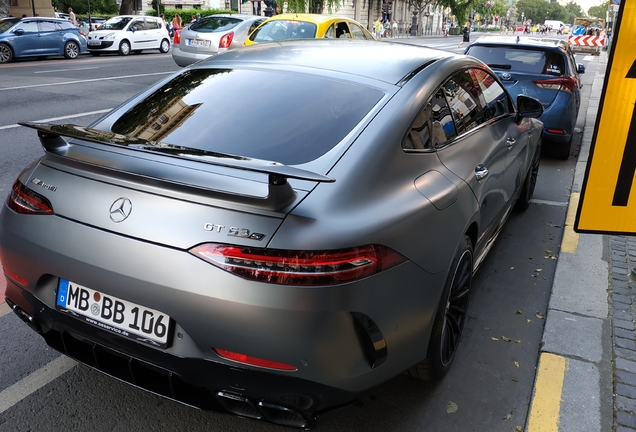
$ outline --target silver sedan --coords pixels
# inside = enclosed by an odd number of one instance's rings
[[[476,58],[409,45],[366,41],[310,39],[266,44],[226,52],[187,68],[142,92],[88,127],[65,124],[23,124],[35,130],[46,153],[22,171],[0,213],[0,256],[7,281],[6,303],[54,349],[119,379],[189,405],[289,426],[310,427],[321,414],[354,401],[359,394],[405,371],[428,380],[441,380],[453,362],[467,314],[472,278],[512,210],[528,208],[539,171],[542,103],[522,94],[514,101],[494,73]]]

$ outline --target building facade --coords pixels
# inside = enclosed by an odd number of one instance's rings
[[[9,7],[9,14],[15,17],[21,17],[22,15],[26,15],[30,17],[36,15],[49,17],[53,17],[55,16],[53,7],[50,0],[10,0]]]

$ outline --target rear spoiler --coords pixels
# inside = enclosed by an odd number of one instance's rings
[[[269,184],[278,186],[286,184],[288,178],[325,183],[336,182],[333,178],[309,171],[287,166],[277,162],[257,159],[202,150],[142,139],[70,124],[62,124],[58,125],[45,123],[21,122],[20,125],[37,130],[39,139],[46,151],[55,154],[59,154],[68,147],[68,143],[60,137],[68,137],[106,145],[121,146],[137,151],[156,153],[172,157],[191,160],[211,165],[267,174]]]

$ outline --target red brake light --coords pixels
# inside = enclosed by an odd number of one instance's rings
[[[249,356],[242,354],[229,351],[217,348],[214,348],[214,351],[220,356],[227,359],[250,365],[272,369],[282,370],[287,371],[296,371],[297,367],[283,363],[267,360]]]
[[[245,279],[275,284],[307,286],[334,285],[355,281],[380,272],[406,261],[404,257],[391,249],[380,245],[370,245],[343,250],[327,251],[302,251],[262,249],[215,244],[202,244],[190,250],[192,254],[216,266]]]
[[[21,182],[16,181],[13,186],[10,194],[7,200],[8,207],[14,211],[21,214],[53,214],[52,206],[49,200],[43,196],[38,194],[24,186]]]
[[[219,45],[219,49],[225,48],[229,48],[233,40],[234,32],[230,32],[226,34],[220,39]]]
[[[571,93],[575,92],[575,87],[578,85],[577,80],[573,77],[564,75],[560,77],[542,80],[533,81],[535,85],[541,88],[567,91]]]

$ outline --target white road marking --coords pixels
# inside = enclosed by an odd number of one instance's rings
[[[11,87],[4,88],[0,88],[0,91],[11,90],[24,89],[28,89],[38,87],[55,86],[86,83],[109,80],[125,79],[158,75],[164,75],[173,74],[174,70],[169,72],[161,72],[145,74],[141,74],[122,76],[110,77],[82,80],[42,84],[31,85]]]
[[[0,317],[1,317],[11,312],[11,308],[5,303],[1,303],[0,306]]]
[[[83,70],[98,69],[98,67],[86,67],[84,68],[80,68],[64,69],[54,70],[40,71],[32,72],[35,74],[49,73],[58,72],[74,71]]]
[[[111,109],[106,109],[84,113],[77,114],[60,117],[45,119],[39,120],[34,121],[43,123],[51,122],[68,119],[94,115],[107,113],[111,111]],[[21,127],[17,124],[11,124],[13,125],[0,126],[0,130],[8,129],[12,128]]]
[[[77,362],[63,355],[62,355],[8,388],[0,392],[0,414],[4,413],[8,409],[52,381],[70,370],[77,365]]]
[[[532,199],[531,202],[537,204],[549,205],[554,206],[562,206],[567,207],[569,203],[565,202],[560,202],[545,200]]]

